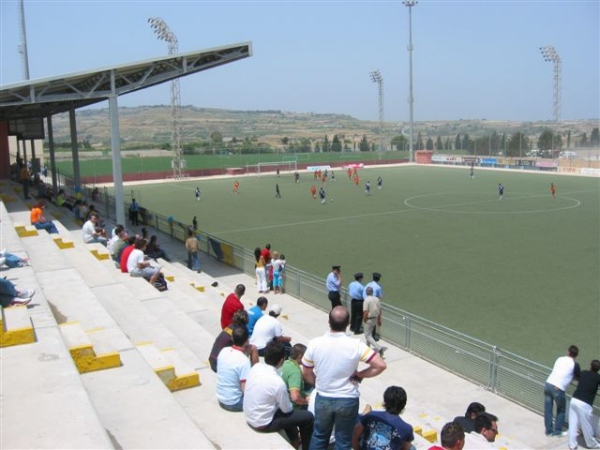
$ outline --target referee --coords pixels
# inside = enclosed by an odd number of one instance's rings
[[[328,298],[330,301],[333,308],[341,305],[341,299],[340,290],[342,283],[341,270],[341,266],[332,266],[332,271],[328,274],[325,285],[328,292]]]

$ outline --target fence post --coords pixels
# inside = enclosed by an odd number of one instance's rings
[[[405,335],[406,350],[410,352],[411,346],[411,329],[412,323],[411,325],[411,320],[409,317],[405,317],[406,326],[405,331],[406,337]]]
[[[490,375],[489,386],[492,391],[496,392],[497,387],[498,373],[498,354],[497,350],[498,350],[497,346],[493,346],[492,349],[490,361]]]

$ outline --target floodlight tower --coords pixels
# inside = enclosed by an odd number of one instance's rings
[[[173,175],[175,179],[182,179],[182,170],[185,166],[185,161],[182,157],[181,142],[181,107],[180,86],[179,79],[175,78],[171,83],[171,106],[172,134],[171,143],[174,154],[172,161]],[[149,18],[148,22],[159,40],[167,41],[168,47],[168,55],[178,54],[178,42],[177,38],[162,18],[156,17],[154,18]]]
[[[539,48],[545,61],[554,63],[554,101],[553,105],[554,109],[554,120],[557,125],[560,119],[561,99],[561,66],[562,64],[561,59],[554,46],[544,46]]]
[[[412,55],[413,51],[412,36],[412,8],[419,2],[415,0],[403,0],[402,3],[409,9],[409,43],[407,48],[409,53],[409,107],[410,132],[409,137],[409,161],[414,163],[413,138],[414,123],[413,114],[413,106],[414,102],[413,91],[413,68]]]
[[[18,52],[21,54],[23,74],[25,81],[30,79],[28,59],[27,43],[26,34],[25,18],[24,5],[24,0],[20,0],[19,5],[20,28],[21,36],[21,45],[18,46]]]
[[[384,137],[383,133],[384,125],[384,92],[383,79],[381,74],[379,70],[375,70],[370,72],[370,76],[373,83],[378,83],[378,93],[379,113],[380,131],[379,129],[380,139],[380,153],[379,157],[381,158],[381,154],[384,150]]]

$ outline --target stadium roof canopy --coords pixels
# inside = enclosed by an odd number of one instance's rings
[[[165,57],[76,73],[0,86],[0,120],[37,119],[79,108],[104,101],[111,97],[133,92],[171,80],[246,58],[252,55],[251,43],[247,42],[209,49],[176,54]]]

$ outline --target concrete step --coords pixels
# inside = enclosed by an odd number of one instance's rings
[[[35,334],[32,322],[26,305],[20,305],[6,308],[2,308],[1,314],[0,331],[0,347],[7,347],[16,345],[29,344],[35,342]]]
[[[178,355],[177,352],[171,349],[161,350],[152,343],[142,343],[135,346],[146,361],[170,391],[174,391],[199,386],[200,384],[199,374],[193,368],[188,366]]]
[[[14,228],[16,231],[19,237],[23,238],[24,237],[29,237],[36,236],[38,235],[38,231],[34,225],[21,223],[19,222],[15,222],[14,224]]]
[[[60,325],[60,329],[68,349],[79,372],[82,373],[119,367],[121,366],[120,356],[118,352],[96,352],[93,344],[87,332],[81,326],[80,322],[71,322]],[[98,330],[91,330],[99,335]]]

